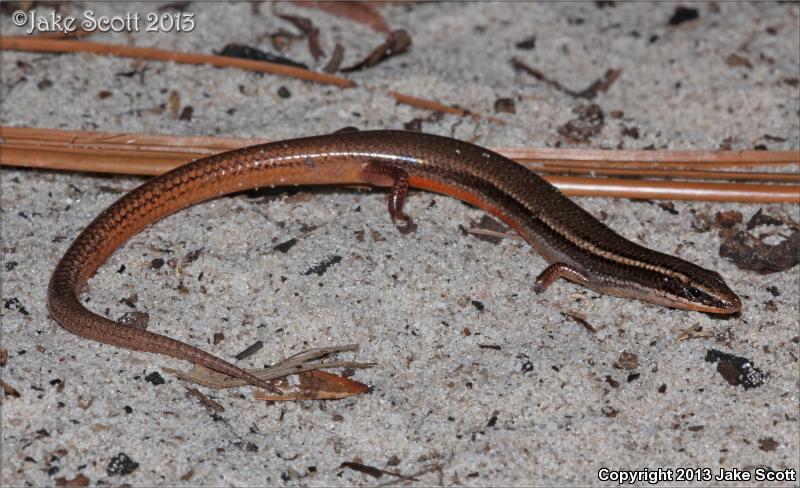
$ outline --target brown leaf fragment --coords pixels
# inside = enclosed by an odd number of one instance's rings
[[[120,324],[138,329],[145,330],[147,329],[149,321],[149,313],[143,312],[131,311],[133,312],[127,312],[118,318],[117,321]]]
[[[179,478],[183,481],[188,481],[192,479],[194,475],[194,473],[193,469],[190,469]]]
[[[309,8],[315,8],[337,16],[342,17],[365,25],[379,32],[386,33],[390,32],[390,27],[378,10],[377,7],[369,3],[353,1],[339,1],[335,2],[325,1],[295,0],[296,4]]]
[[[737,267],[760,272],[764,274],[788,270],[797,265],[800,260],[800,231],[795,230],[791,235],[779,243],[774,245],[767,244],[758,237],[743,231],[736,232],[729,235],[721,245],[719,252],[720,256],[733,262]]]
[[[367,67],[372,67],[389,58],[406,52],[412,43],[411,38],[407,31],[400,29],[391,32],[383,43],[371,51],[364,59],[349,67],[342,68],[341,72],[351,72],[360,70]]]
[[[279,384],[283,393],[282,395],[275,395],[258,390],[255,396],[256,400],[273,401],[319,400],[341,399],[365,393],[369,390],[367,385],[335,374],[317,370],[312,370],[299,373],[300,384],[298,391],[291,391],[284,381]]]
[[[760,450],[767,452],[775,450],[780,444],[771,437],[766,437],[768,438],[763,438],[758,441]]]
[[[78,473],[74,478],[68,480],[65,477],[55,478],[56,486],[61,487],[85,487],[91,484],[90,480],[84,475],[82,473]]]
[[[0,386],[4,392],[5,396],[18,398],[20,397],[20,393],[13,387],[11,385],[0,379]]]
[[[318,59],[325,57],[325,54],[320,44],[319,35],[319,29],[315,28],[311,30],[308,36],[308,45],[310,53],[316,62],[320,60]]]
[[[320,44],[319,37],[320,32],[318,28],[314,27],[313,23],[310,19],[303,17],[288,15],[279,15],[277,16],[292,23],[297,28],[307,36],[309,51],[316,62],[321,58],[325,56]]]
[[[7,349],[3,348],[0,348],[0,366],[4,366],[7,364],[8,358],[8,353]]]
[[[752,69],[752,66],[747,58],[734,53],[731,53],[726,59],[726,64],[731,67],[736,67],[743,66],[749,69]]]
[[[341,44],[337,42],[332,53],[330,58],[322,70],[327,73],[334,73],[338,71],[340,67],[344,57],[344,48]]]
[[[558,128],[558,133],[564,137],[570,142],[575,143],[588,143],[590,139],[600,133],[604,125],[604,116],[603,112],[599,106],[595,104],[583,105],[574,108],[572,112],[579,116],[571,120],[562,126]]]
[[[761,207],[751,218],[746,225],[746,230],[751,230],[756,227],[762,225],[780,226],[785,224],[785,222],[779,219],[770,216],[763,213],[763,209]]]
[[[714,221],[715,225],[721,228],[731,228],[737,224],[742,222],[743,218],[742,214],[740,212],[733,210],[728,211],[720,212],[716,213]]]
[[[613,365],[614,368],[628,370],[632,370],[636,369],[639,365],[639,360],[637,355],[626,351],[623,351],[620,355],[617,360]]]

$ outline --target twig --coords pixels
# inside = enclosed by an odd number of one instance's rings
[[[5,50],[60,53],[87,52],[106,55],[161,61],[171,61],[184,64],[208,64],[219,67],[233,67],[253,71],[288,76],[303,80],[346,88],[359,86],[354,81],[334,75],[281,64],[224,56],[173,51],[142,47],[98,43],[87,41],[69,40],[54,38],[3,36],[0,39],[0,50]],[[434,101],[393,92],[387,93],[399,102],[418,108],[466,116],[481,117],[480,115],[461,109],[445,105]],[[504,125],[505,121],[493,116],[485,116],[489,120]],[[374,88],[366,87],[374,92]]]
[[[122,57],[160,61],[171,61],[183,64],[208,64],[219,67],[234,67],[259,72],[288,76],[318,83],[338,86],[342,88],[355,87],[356,83],[350,80],[336,76],[281,64],[230,57],[197,53],[189,53],[142,47],[118,45],[75,40],[51,39],[32,37],[5,37],[0,37],[0,50],[8,50],[59,53],[85,52]]]

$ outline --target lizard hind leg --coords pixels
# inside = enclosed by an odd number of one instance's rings
[[[417,227],[412,218],[403,212],[403,208],[409,187],[409,176],[408,172],[395,166],[373,162],[366,166],[363,171],[364,178],[371,184],[378,186],[389,186],[391,187],[388,197],[388,210],[393,223],[402,234],[407,234],[415,231]]]

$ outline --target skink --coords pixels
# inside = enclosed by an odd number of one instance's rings
[[[89,339],[134,350],[158,353],[189,361],[267,389],[274,389],[269,383],[228,362],[192,346],[160,334],[126,326],[88,311],[78,300],[85,283],[117,248],[145,227],[187,206],[226,194],[259,187],[297,185],[347,185],[364,184],[391,188],[388,201],[389,214],[401,232],[409,232],[415,225],[402,209],[409,186],[452,196],[493,214],[514,229],[542,255],[549,265],[537,278],[533,289],[540,294],[560,277],[603,293],[639,299],[671,307],[721,314],[737,313],[743,304],[719,274],[678,258],[648,249],[626,239],[608,228],[537,175],[505,157],[475,145],[444,137],[410,132],[382,130],[338,133],[252,146],[197,160],[147,181],[112,204],[82,231],[56,266],[48,287],[49,310],[53,318],[70,332]]]

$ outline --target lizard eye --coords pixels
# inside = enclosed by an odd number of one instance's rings
[[[695,301],[698,301],[706,295],[704,292],[692,286],[687,285],[685,288],[686,295],[691,299]]]

